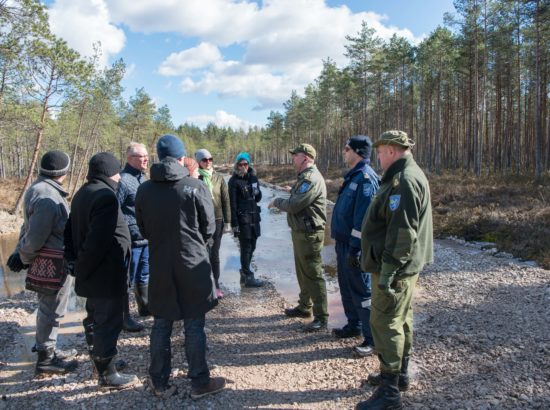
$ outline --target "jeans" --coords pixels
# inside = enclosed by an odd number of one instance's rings
[[[211,265],[216,287],[218,289],[220,288],[219,284],[220,270],[220,262],[219,253],[223,232],[224,224],[223,219],[217,219],[216,222],[216,229],[214,234],[212,238],[213,242],[212,246],[209,248],[210,260]]]
[[[192,387],[198,387],[203,386],[209,383],[210,375],[206,360],[206,335],[204,331],[205,321],[204,314],[201,318],[184,319],[185,343],[185,352],[188,365],[188,376],[191,380]],[[150,349],[151,359],[149,371],[152,381],[155,387],[160,388],[167,386],[171,370],[171,337],[174,321],[155,316],[150,338]]]
[[[59,322],[65,315],[70,295],[74,281],[74,277],[67,274],[64,284],[56,294],[48,295],[37,293],[38,301],[38,307],[36,319],[36,350],[48,350],[51,348],[55,349],[57,340],[60,323]]]
[[[335,245],[337,260],[338,280],[343,307],[348,322],[348,326],[355,329],[360,327],[365,340],[370,346],[374,345],[370,324],[371,308],[371,274],[364,272],[359,268],[355,268],[348,265],[347,258],[349,250],[349,244],[337,240]]]
[[[257,238],[255,235],[250,238],[243,238],[241,234],[239,237],[240,251],[240,258],[241,268],[244,274],[251,274],[253,273],[250,267],[251,262],[254,252],[256,248]]]
[[[96,357],[105,358],[114,357],[117,353],[117,343],[119,335],[122,329],[124,298],[121,297],[117,298],[88,298],[86,302],[86,306],[87,315],[83,321],[87,343],[91,341],[93,346],[92,355]]]
[[[132,255],[131,256],[129,276],[129,284],[131,288],[135,284],[147,284],[149,280],[149,249],[148,245],[138,247],[132,247],[131,251]]]

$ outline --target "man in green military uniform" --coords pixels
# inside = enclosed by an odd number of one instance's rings
[[[326,187],[324,179],[314,164],[316,153],[315,149],[309,144],[302,144],[289,151],[292,155],[293,163],[298,173],[297,181],[291,189],[289,198],[276,198],[269,204],[268,208],[275,207],[287,213],[288,224],[291,229],[297,279],[300,288],[299,303],[295,308],[285,309],[285,315],[292,317],[310,317],[313,309],[313,321],[304,327],[304,331],[313,332],[327,329],[328,315],[326,284],[323,274],[321,251],[324,241],[324,233],[326,221]]]
[[[376,350],[380,363],[380,374],[369,375],[368,382],[379,386],[369,400],[359,403],[357,409],[402,409],[400,390],[406,390],[410,384],[407,371],[413,342],[413,321],[412,298],[419,273],[427,263],[433,262],[433,244],[432,215],[429,186],[426,176],[414,160],[411,151],[414,144],[403,131],[392,130],[384,133],[374,144],[383,173],[381,185],[367,212],[362,224],[361,263],[363,271],[372,271],[372,308],[370,321]]]

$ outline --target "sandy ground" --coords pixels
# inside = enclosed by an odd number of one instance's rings
[[[270,284],[262,289],[226,289],[226,298],[207,316],[208,358],[213,375],[227,377],[230,381],[225,392],[193,402],[188,396],[190,386],[186,373],[181,324],[175,327],[173,337],[173,381],[178,387],[178,394],[163,400],[152,396],[146,384],[148,362],[148,340],[152,319],[145,319],[146,330],[137,334],[122,333],[119,343],[120,356],[129,362],[129,371],[135,372],[143,383],[139,387],[121,392],[109,393],[99,390],[92,376],[91,364],[84,353],[78,356],[80,366],[74,374],[37,380],[33,378],[34,354],[28,353],[33,341],[33,315],[36,305],[32,292],[23,292],[0,302],[0,408],[60,408],[229,409],[249,408],[304,409],[349,409],[372,393],[373,388],[362,383],[368,372],[377,370],[377,358],[354,358],[352,348],[360,339],[336,340],[329,333],[307,334],[300,330],[305,321],[283,317],[281,313],[286,303]],[[423,273],[419,283],[415,305],[416,336],[412,370],[415,379],[412,389],[403,395],[405,408],[426,409],[550,409],[550,273],[529,263],[521,263],[493,249],[445,240],[436,245],[436,262]],[[63,344],[85,349],[78,316],[73,314],[66,318],[68,328],[59,340]]]

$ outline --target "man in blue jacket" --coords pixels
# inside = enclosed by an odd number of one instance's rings
[[[333,334],[338,338],[348,338],[362,335],[364,339],[362,344],[354,348],[355,353],[361,356],[367,356],[373,353],[373,339],[369,324],[371,295],[370,273],[362,272],[360,267],[361,229],[363,218],[369,205],[379,186],[379,178],[373,169],[369,166],[372,147],[372,143],[369,137],[361,135],[350,137],[343,150],[344,160],[350,170],[345,176],[332,214],[331,231],[331,236],[336,242],[338,280],[344,311],[348,322],[344,327],[333,330]]]

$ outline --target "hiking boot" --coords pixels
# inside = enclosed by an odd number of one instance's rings
[[[246,274],[244,285],[246,287],[254,288],[261,287],[265,284],[262,280],[254,278],[254,273],[249,273],[251,274]]]
[[[408,372],[409,356],[407,356],[402,359],[402,364],[399,376],[398,383],[398,387],[400,391],[407,391],[410,387],[410,378]],[[372,385],[377,386],[381,384],[381,373],[372,373],[367,377],[366,382]]]
[[[374,353],[374,349],[372,345],[370,345],[365,339],[362,344],[354,347],[353,350],[355,354],[361,357],[366,357],[371,355]]]
[[[332,330],[332,334],[337,338],[343,339],[346,338],[350,338],[355,337],[361,335],[361,330],[358,328],[354,328],[346,324],[344,327],[340,328],[336,328]]]
[[[246,279],[246,275],[242,269],[239,270],[240,276],[240,284],[244,284]]]
[[[55,351],[55,356],[60,359],[63,360],[71,359],[78,355],[78,351],[75,349],[59,349],[55,348],[54,353]],[[31,351],[35,353],[38,352],[36,345],[34,345],[31,350]]]
[[[107,358],[95,357],[94,356],[93,361],[98,374],[98,383],[101,388],[121,390],[132,387],[139,382],[138,378],[134,375],[130,375],[119,373],[116,368],[114,358],[112,357]]]
[[[284,314],[289,317],[306,318],[312,317],[311,316],[311,312],[309,311],[304,311],[300,309],[298,308],[300,307],[296,307],[292,308],[287,308],[284,310]]]
[[[368,400],[358,403],[355,408],[357,410],[398,410],[402,409],[401,395],[398,388],[398,382],[399,374],[381,373],[380,376],[381,383],[370,398]]]
[[[162,386],[156,387],[153,383],[149,378],[148,383],[151,389],[152,394],[156,397],[158,397],[162,399],[165,399],[177,394],[178,390],[177,391],[177,386],[168,384],[164,385],[166,386]]]
[[[206,385],[197,387],[192,387],[190,396],[194,401],[208,395],[217,393],[224,389],[226,384],[225,378],[221,377],[212,377]]]
[[[313,332],[326,331],[327,329],[327,322],[322,320],[318,318],[314,318],[313,321],[304,326],[303,329],[304,332]]]
[[[148,309],[148,283],[140,284],[136,283],[134,286],[134,292],[138,309],[138,313],[140,317],[146,317],[151,315]]]
[[[48,375],[56,375],[63,374],[74,371],[77,367],[79,363],[75,360],[67,361],[61,359],[56,356],[53,348],[45,350],[37,350],[38,356],[36,365],[35,372],[37,376]]]

